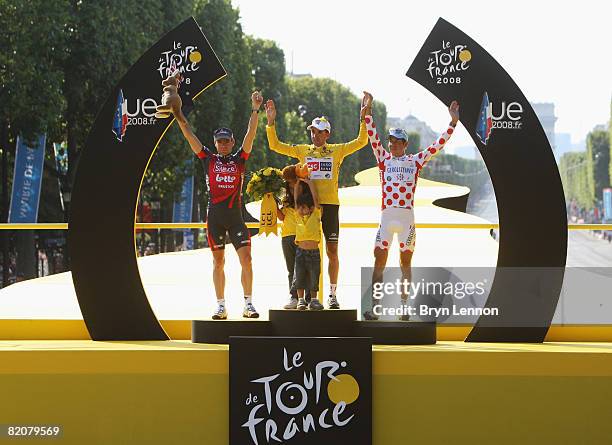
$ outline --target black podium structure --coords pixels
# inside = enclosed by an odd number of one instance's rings
[[[322,337],[371,337],[373,344],[404,345],[436,344],[436,322],[406,321],[357,321],[357,309],[312,311],[278,310],[271,309],[269,313],[269,321],[261,320],[193,320],[192,325],[192,342],[197,343],[228,344],[231,336]]]

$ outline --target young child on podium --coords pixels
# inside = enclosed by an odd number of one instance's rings
[[[295,237],[296,251],[294,272],[295,276],[295,286],[298,297],[297,310],[322,310],[323,306],[317,298],[317,294],[319,286],[320,265],[321,261],[319,247],[321,240],[321,211],[316,190],[311,180],[307,177],[298,177],[294,190],[296,218],[296,233]],[[306,303],[305,293],[309,289],[311,297],[310,303]],[[301,183],[305,183],[309,187],[303,187]]]

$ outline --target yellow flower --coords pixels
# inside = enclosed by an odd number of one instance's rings
[[[270,176],[271,172],[272,172],[272,168],[271,167],[267,167],[269,168],[264,169],[263,174],[265,176]]]
[[[261,181],[261,177],[256,174],[254,175],[253,176],[251,181],[255,183],[256,182],[257,182]]]

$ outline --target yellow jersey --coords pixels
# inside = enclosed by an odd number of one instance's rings
[[[317,192],[320,204],[332,204],[339,205],[338,190],[338,180],[340,167],[344,158],[367,145],[368,141],[368,136],[365,122],[361,121],[358,137],[350,142],[335,144],[327,144],[321,147],[316,147],[312,144],[302,144],[292,145],[282,142],[278,139],[275,126],[265,126],[269,145],[273,151],[296,158],[302,163],[307,163],[311,171],[311,178]]]
[[[296,235],[295,242],[306,241],[311,241],[321,242],[321,214],[322,216],[321,208],[315,208],[311,214],[304,217],[295,212],[296,222]]]
[[[297,213],[294,207],[284,207],[281,209],[284,214],[284,218],[282,224],[281,233],[281,237],[291,236],[296,234],[296,219]]]

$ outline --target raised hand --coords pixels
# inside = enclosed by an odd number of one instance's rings
[[[252,110],[259,110],[263,102],[263,97],[259,91],[254,91],[251,96],[252,106]]]
[[[266,114],[268,122],[268,125],[272,125],[275,121],[276,115],[276,111],[274,102],[271,98],[266,102],[265,106]]]
[[[362,99],[360,115],[362,119],[367,115],[371,115],[371,111],[373,99],[373,95],[366,91],[363,91],[364,95]]]
[[[458,122],[460,117],[459,112],[459,103],[455,100],[453,100],[450,105],[449,108],[449,113],[451,117],[451,122],[454,126]]]

